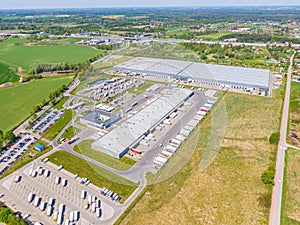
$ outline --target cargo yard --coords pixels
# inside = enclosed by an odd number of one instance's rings
[[[89,83],[66,101],[60,110],[49,108],[26,129],[26,136],[21,139],[21,143],[38,139],[52,126],[58,122],[68,124],[61,130],[57,130],[57,136],[51,141],[45,140],[55,148],[46,154],[49,156],[58,150],[62,150],[82,159],[93,165],[97,166],[107,173],[113,174],[133,184],[141,183],[130,196],[125,197],[112,184],[119,181],[108,176],[108,186],[104,185],[95,186],[87,177],[80,177],[72,172],[72,167],[68,167],[70,171],[64,170],[64,165],[57,166],[43,157],[36,160],[2,180],[0,191],[7,193],[3,198],[7,205],[21,212],[26,221],[44,224],[112,224],[130,204],[147,184],[144,175],[148,172],[155,174],[170,161],[190,135],[212,109],[218,100],[218,91],[193,85],[186,87],[177,81],[176,76],[185,74],[180,68],[194,66],[187,62],[179,62],[176,68],[170,67],[170,63],[174,66],[174,61],[167,62],[156,60],[156,68],[151,61],[144,59],[134,59],[142,62],[135,67],[145,66],[146,61],[157,69],[157,75],[150,71],[148,75],[135,68],[136,72],[129,65],[136,61],[130,61],[115,67],[118,72],[122,71],[122,77],[108,78],[101,78]],[[259,79],[255,82],[245,79],[249,86],[240,88],[245,92],[250,88],[268,92],[269,73],[265,71],[260,71]],[[90,150],[83,151],[97,151],[102,154],[106,154],[105,160],[100,157],[94,158],[92,154],[85,155],[76,148],[77,144],[89,140]],[[118,160],[126,163],[126,159],[133,161],[128,170],[120,171],[110,167],[106,160]],[[159,78],[178,74],[168,82],[157,82],[139,78],[159,76]],[[184,76],[185,82],[192,84],[199,81]],[[67,110],[72,111],[72,118],[64,122]],[[158,69],[164,64],[164,69],[160,74]],[[42,146],[35,146],[39,151],[43,151]],[[130,72],[125,70],[125,65],[130,68]],[[16,199],[20,199],[17,204],[13,203]],[[141,88],[142,92],[137,92],[137,88]]]

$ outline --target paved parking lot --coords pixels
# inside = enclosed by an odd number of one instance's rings
[[[63,114],[65,112],[52,108],[51,109],[47,111],[47,112],[34,122],[31,128],[34,131],[38,131],[39,134],[46,132]]]
[[[78,92],[78,95],[91,99],[97,100],[101,102],[105,101],[109,98],[121,93],[137,84],[137,80],[132,80],[126,81],[126,79],[124,78],[115,78],[108,80],[104,80],[98,83],[96,83],[90,86],[89,87]]]
[[[27,134],[24,134],[16,138],[15,142],[12,145],[5,148],[1,151],[0,155],[0,175],[6,171],[10,166],[28,150],[32,144],[34,144],[37,140],[36,138],[31,136]]]
[[[10,207],[16,211],[22,212],[22,216],[30,214],[29,220],[33,222],[38,221],[45,225],[52,224],[57,224],[57,222],[53,221],[55,212],[57,212],[60,204],[65,204],[65,209],[63,215],[64,223],[70,216],[70,212],[78,211],[79,220],[71,224],[105,224],[105,221],[110,219],[114,214],[114,210],[113,206],[118,206],[119,204],[111,201],[103,196],[99,192],[100,189],[90,184],[87,186],[79,183],[80,178],[74,179],[74,176],[65,170],[58,171],[56,166],[50,163],[39,163],[36,161],[1,181],[0,191],[5,194],[2,200]],[[99,219],[94,211],[92,213],[92,208],[90,204],[88,209],[84,209],[84,206],[88,200],[87,199],[89,195],[94,196],[100,200],[101,216]],[[41,202],[47,202],[48,204],[50,198],[55,198],[55,203],[50,218],[46,214],[47,209],[43,211],[40,210],[40,206]],[[34,200],[29,204],[28,199],[29,193],[32,193],[36,196],[33,198],[41,198],[38,208],[34,206]],[[43,173],[41,176],[36,169],[40,166],[46,171],[47,169],[50,173],[47,178]],[[81,199],[81,194],[82,190],[86,190],[86,200]],[[15,177],[17,174],[22,177],[20,182],[14,182]],[[35,177],[30,176],[30,173],[34,168],[37,172]],[[56,184],[56,177],[61,177],[61,183]],[[63,179],[67,180],[66,186],[62,185],[62,180]]]

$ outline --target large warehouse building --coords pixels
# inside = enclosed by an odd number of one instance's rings
[[[165,94],[150,104],[133,116],[121,124],[101,138],[92,144],[92,148],[100,151],[117,158],[121,158],[125,154],[127,153],[129,147],[133,147],[145,136],[180,106],[188,99],[193,95],[193,91],[185,89],[177,88],[173,88]]]
[[[114,70],[126,73],[136,74],[151,75],[162,77],[172,77],[182,79],[190,79],[202,83],[211,85],[222,86],[232,89],[240,89],[244,90],[249,89],[264,91],[269,94],[271,93],[271,72],[268,70],[249,68],[229,66],[207,64],[185,61],[162,59],[138,57],[115,66]]]

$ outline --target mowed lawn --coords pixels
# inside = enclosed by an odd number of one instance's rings
[[[48,99],[49,93],[55,90],[60,87],[64,84],[68,84],[72,79],[71,75],[67,77],[58,77],[46,78],[32,81],[32,82],[21,84],[17,86],[5,89],[0,91],[0,129],[4,131],[11,129],[17,125],[31,114],[33,110],[33,107],[41,103],[41,100]]]
[[[20,77],[16,75],[16,74],[13,69],[9,66],[5,64],[0,63],[0,84],[1,84],[5,83],[10,82],[14,83],[19,81]]]
[[[201,125],[182,146],[175,156],[157,176],[146,176],[155,184],[147,186],[146,191],[150,194],[145,194],[127,215],[121,223],[126,224],[153,224],[153,220],[157,224],[179,224],[235,224],[252,225],[268,223],[271,194],[269,189],[260,180],[261,173],[267,169],[275,150],[269,143],[268,139],[270,135],[278,130],[282,100],[232,93],[226,93],[223,100],[216,106],[212,113],[205,119]],[[209,140],[214,144],[215,139],[211,133],[212,128],[220,115],[225,115],[226,121],[225,136],[220,146],[205,153]],[[215,152],[216,156],[206,170],[202,171],[200,162],[208,160]],[[223,110],[220,103],[224,104],[227,109]],[[219,128],[216,126],[213,132]]]
[[[98,166],[92,164],[74,155],[62,150],[60,150],[48,156],[49,161],[57,165],[63,165],[64,169],[74,174],[78,174],[80,178],[81,177],[85,177],[91,180],[92,183],[100,188],[106,187],[113,191],[117,193],[121,196],[121,203],[123,203],[132,193],[136,188],[138,184],[132,182],[124,178],[102,168]]]
[[[30,66],[36,63],[41,63],[45,62],[50,63],[66,62],[73,63],[77,63],[86,61],[90,57],[98,55],[102,51],[94,49],[90,47],[83,46],[79,46],[74,44],[64,44],[60,45],[56,44],[52,45],[36,45],[28,46],[24,43],[28,42],[27,40],[15,38],[10,38],[0,44],[0,62],[17,67],[21,67],[25,73],[29,71]]]

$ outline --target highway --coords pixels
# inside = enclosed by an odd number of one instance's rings
[[[280,225],[281,211],[282,195],[283,185],[284,167],[285,151],[288,146],[286,142],[289,111],[290,93],[291,81],[291,77],[293,65],[293,61],[295,53],[290,57],[290,64],[287,75],[286,91],[285,96],[282,114],[282,117],[280,131],[280,140],[278,145],[278,149],[276,163],[276,171],[274,181],[275,184],[273,188],[272,201],[270,213],[269,225]]]

